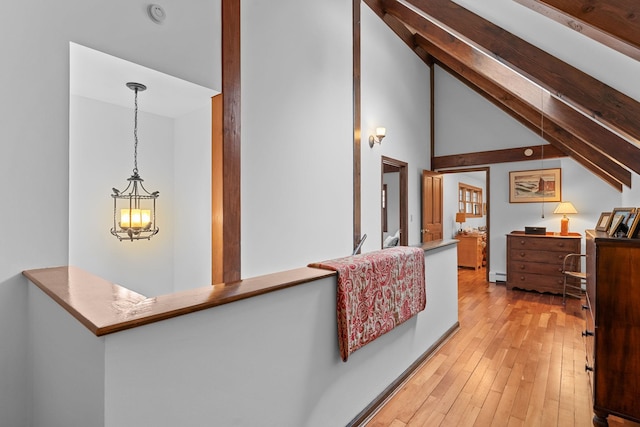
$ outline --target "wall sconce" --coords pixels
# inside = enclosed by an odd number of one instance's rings
[[[159,229],[156,224],[156,207],[155,202],[159,195],[158,190],[150,194],[142,184],[143,180],[138,173],[137,160],[137,154],[138,138],[137,134],[138,114],[138,92],[146,90],[146,85],[130,82],[125,85],[135,92],[134,139],[134,165],[132,177],[128,178],[128,186],[122,191],[114,188],[111,196],[114,200],[113,215],[113,227],[110,232],[121,241],[126,240],[150,239],[154,235],[158,233]]]
[[[377,127],[375,131],[375,135],[370,135],[369,138],[369,144],[372,149],[375,143],[381,144],[382,139],[386,136],[386,128],[384,127]]]
[[[462,232],[462,225],[466,220],[466,213],[462,212],[458,212],[456,213],[455,222],[456,222],[460,224],[460,227],[459,232]]]
[[[570,214],[576,214],[578,213],[574,206],[573,206],[571,202],[561,202],[556,208],[553,213],[556,214],[563,214],[563,218],[561,218],[561,227],[560,236],[567,236],[568,234],[569,218],[565,215]]]

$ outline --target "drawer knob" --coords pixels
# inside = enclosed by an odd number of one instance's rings
[[[520,254],[521,257],[524,257],[525,255],[524,251],[523,253],[522,251]]]
[[[523,264],[520,264],[520,269],[523,270],[527,267]]]
[[[589,307],[586,305],[582,305],[581,308],[583,310],[587,310]]]
[[[585,372],[592,372],[594,371],[593,367],[589,366],[590,365],[585,364]]]
[[[523,245],[525,244],[525,241],[524,240],[520,240],[520,244]]]
[[[590,336],[594,336],[594,333],[595,332],[586,330],[582,332],[582,336],[585,337]]]
[[[524,281],[525,279],[525,277],[524,276],[520,276],[520,281]]]

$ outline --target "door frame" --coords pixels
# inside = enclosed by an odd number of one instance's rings
[[[381,193],[384,183],[385,166],[390,166],[398,169],[399,173],[400,207],[400,234],[399,245],[404,246],[408,246],[408,163],[399,160],[384,156],[381,156],[381,164],[380,187]],[[382,205],[380,203],[381,212],[380,247],[382,247],[384,233],[383,228]]]
[[[490,167],[479,167],[475,168],[445,169],[438,170],[437,172],[443,174],[475,172],[485,172],[485,176],[486,220],[486,266],[485,270],[486,276],[486,280],[489,281],[490,267],[490,240],[490,211],[491,213],[490,204]]]

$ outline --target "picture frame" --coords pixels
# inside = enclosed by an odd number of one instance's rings
[[[515,203],[554,202],[561,202],[561,168],[552,168],[550,169],[544,169],[517,171],[509,171],[509,203]]]
[[[608,230],[612,217],[612,212],[602,212],[599,219],[598,220],[595,229],[597,231],[601,231],[605,232]]]
[[[620,213],[612,213],[612,218],[609,229],[608,228],[607,233],[610,237],[614,237],[618,229],[622,224],[625,217],[624,214]]]
[[[617,214],[621,214],[623,215],[623,219],[622,224],[627,225],[627,223],[632,214],[636,212],[636,208],[626,207],[617,207],[619,208],[614,208],[612,214],[614,216]]]
[[[628,227],[627,238],[636,238],[637,235],[640,228],[639,226],[640,222],[640,209],[636,209],[635,213],[630,216],[628,220]]]

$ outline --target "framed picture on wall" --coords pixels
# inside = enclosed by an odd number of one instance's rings
[[[554,202],[561,202],[561,168],[554,168],[552,169],[544,169],[520,171],[513,171],[509,172],[509,203]]]

